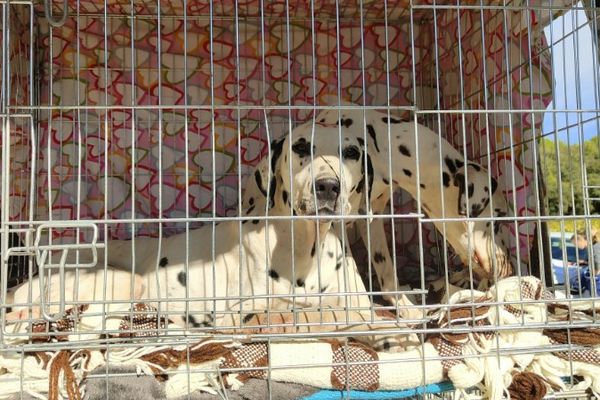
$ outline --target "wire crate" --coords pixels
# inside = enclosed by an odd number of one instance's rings
[[[592,1],[287,0],[283,1],[113,0],[0,0],[0,247],[2,254],[0,313],[0,398],[308,398],[591,398],[600,394],[600,344],[597,321],[600,265],[600,161],[597,9]]]

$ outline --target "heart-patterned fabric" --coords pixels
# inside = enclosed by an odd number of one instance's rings
[[[541,127],[543,112],[552,98],[550,54],[542,30],[552,16],[538,8],[499,10],[417,8],[411,11],[406,0],[376,1],[344,2],[337,13],[333,0],[314,1],[315,17],[312,21],[310,1],[291,1],[288,13],[283,2],[271,2],[262,10],[256,0],[238,2],[238,9],[231,0],[215,3],[212,13],[208,2],[187,1],[187,23],[183,18],[183,1],[160,1],[160,24],[156,17],[158,2],[137,2],[107,1],[106,14],[96,1],[70,1],[69,17],[64,27],[49,29],[43,18],[39,18],[40,32],[33,47],[40,67],[35,79],[40,86],[37,104],[51,107],[37,112],[38,148],[34,218],[60,220],[88,219],[171,218],[238,215],[238,200],[249,171],[266,153],[267,142],[314,115],[311,105],[336,105],[339,101],[370,105],[415,106],[422,110],[449,110],[457,112],[420,114],[417,118],[442,131],[445,137],[471,159],[489,166],[519,216],[536,214],[533,180],[535,146],[528,142]],[[11,220],[27,220],[31,163],[28,122],[14,122],[11,153]],[[13,68],[12,103],[28,104],[28,13],[21,10],[26,17],[12,22],[12,55],[22,61]],[[398,255],[410,263],[418,263],[417,221],[396,221]],[[109,235],[115,238],[158,234],[158,224],[110,224]],[[437,236],[432,227],[424,226],[425,263],[441,263]],[[528,260],[535,224],[519,223],[517,236],[521,259]],[[406,194],[396,197],[395,213],[406,213],[417,209],[412,198]],[[181,231],[186,223],[168,222],[162,225],[164,235]],[[505,109],[540,110],[535,113],[493,111]],[[541,6],[547,1],[528,1]],[[462,109],[481,112],[460,113]]]

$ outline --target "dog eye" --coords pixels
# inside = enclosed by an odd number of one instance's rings
[[[360,158],[360,153],[357,147],[355,146],[349,146],[344,149],[342,155],[344,159],[348,159],[357,160]]]
[[[292,150],[301,157],[305,157],[309,155],[310,155],[311,150],[310,143],[309,143],[305,141],[299,141],[292,145]]]

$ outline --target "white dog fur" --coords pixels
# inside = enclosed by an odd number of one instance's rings
[[[422,209],[431,218],[459,218],[454,222],[434,222],[437,229],[445,234],[445,238],[466,266],[471,264],[475,280],[481,285],[513,274],[513,267],[509,258],[508,248],[510,236],[506,224],[484,220],[468,220],[464,217],[501,217],[508,214],[508,206],[495,181],[482,166],[465,160],[457,150],[438,134],[425,126],[414,122],[404,122],[379,111],[351,109],[324,111],[314,118],[314,138],[324,136],[337,143],[340,135],[343,141],[358,140],[363,148],[367,149],[366,165],[368,189],[364,191],[351,191],[349,202],[358,214],[383,213],[393,191],[400,187],[416,198],[419,189]],[[372,262],[383,292],[394,292],[398,290],[396,270],[389,252],[382,219],[374,218],[369,227],[366,219],[350,221],[358,224],[360,235],[366,244],[367,229],[370,229]],[[266,158],[257,166],[254,179],[248,180],[242,208],[251,213],[264,213],[266,207],[264,182],[268,182],[268,162]],[[402,307],[407,304],[405,296],[385,295],[385,299]],[[419,145],[419,182],[417,178],[417,140]],[[461,278],[468,278],[470,273],[466,269]]]

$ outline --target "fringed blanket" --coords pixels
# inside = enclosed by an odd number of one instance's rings
[[[135,367],[138,374],[150,375],[165,383],[167,398],[174,398],[197,390],[217,394],[225,388],[237,390],[250,378],[305,384],[326,389],[375,391],[408,389],[449,380],[458,392],[468,398],[470,388],[479,388],[487,398],[540,399],[548,393],[567,389],[562,377],[578,376],[575,389],[586,389],[600,396],[600,329],[593,326],[597,306],[590,301],[574,303],[556,300],[535,277],[512,277],[501,281],[486,292],[464,290],[451,296],[449,304],[433,312],[422,344],[398,353],[377,352],[361,343],[333,338],[327,340],[253,337],[243,330],[236,336],[226,333],[207,336],[171,336],[169,322],[157,316],[153,308],[143,305],[106,317],[97,312],[98,305],[78,307],[56,323],[35,323],[29,336],[5,338],[11,345],[24,350],[24,356],[16,351],[3,352],[1,357],[0,398],[6,398],[23,390],[39,398],[58,399],[82,399],[85,393],[87,373],[100,366]],[[278,321],[287,321],[289,317],[272,313]],[[99,327],[105,328],[105,335],[84,334],[99,331]],[[23,326],[14,325],[13,332],[23,332]],[[291,328],[283,328],[276,333],[289,332]],[[85,345],[77,346],[80,339],[86,340]],[[166,334],[156,335],[163,328]]]

